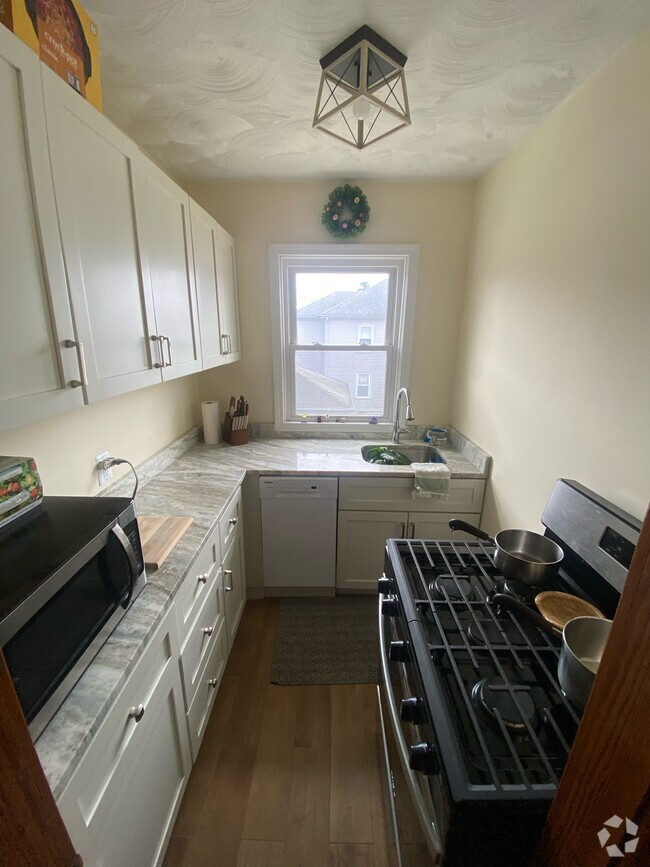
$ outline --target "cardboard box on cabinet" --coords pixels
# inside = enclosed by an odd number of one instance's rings
[[[81,5],[74,0],[0,0],[0,21],[39,55],[42,61],[97,108],[102,111],[102,100],[99,61],[99,41],[97,27]]]

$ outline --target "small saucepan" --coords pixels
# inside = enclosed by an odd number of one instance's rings
[[[558,680],[565,695],[578,709],[583,710],[586,706],[612,626],[612,621],[600,617],[582,616],[570,619],[560,631],[536,612],[517,600],[507,595],[497,593],[490,597],[491,604],[511,611],[549,634],[562,635],[563,644],[558,664]]]
[[[496,546],[494,564],[505,578],[522,582],[527,585],[538,585],[546,583],[557,571],[564,556],[562,548],[550,539],[535,532],[517,529],[502,530],[493,538],[483,531],[459,519],[453,519],[448,522],[452,531],[462,530]]]

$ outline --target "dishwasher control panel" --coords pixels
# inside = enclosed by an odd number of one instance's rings
[[[338,495],[338,478],[316,477],[260,476],[260,498],[265,499],[276,499],[284,497],[311,497],[325,499],[336,499]]]

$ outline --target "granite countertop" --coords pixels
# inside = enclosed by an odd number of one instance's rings
[[[224,444],[213,446],[197,443],[143,479],[136,500],[138,514],[191,516],[194,521],[160,569],[147,575],[147,585],[91,664],[36,743],[36,749],[55,797],[59,797],[129,674],[161,620],[206,538],[215,526],[225,506],[248,472],[314,475],[408,477],[414,473],[410,466],[385,466],[366,463],[361,456],[361,446],[381,440],[274,438],[251,440],[248,444],[234,447]],[[454,431],[448,445],[438,447],[446,460],[454,478],[487,478],[490,468],[490,456]]]

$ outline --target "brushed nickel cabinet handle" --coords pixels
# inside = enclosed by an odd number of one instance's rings
[[[131,707],[128,713],[128,718],[133,720],[137,723],[141,720],[145,712],[145,708],[143,704],[138,704],[140,705]]]
[[[230,593],[233,589],[232,584],[232,580],[230,580],[230,585],[229,587],[227,583],[225,583],[225,591]],[[230,579],[232,579],[233,571],[231,570],[224,570],[224,577],[229,575]]]
[[[172,366],[173,363],[171,345],[171,341],[169,337],[165,337],[164,340],[165,340],[167,344],[168,358],[168,366]]]
[[[229,521],[229,525],[234,526],[237,524],[238,519],[236,518],[230,518]]]
[[[150,338],[151,341],[157,343],[158,347],[158,351],[159,361],[153,363],[153,367],[157,369],[163,368],[165,365],[162,346],[162,342],[163,338],[158,335],[151,335]]]
[[[413,539],[414,537],[415,539],[415,523],[412,523],[408,526],[410,527],[409,534],[409,538]]]
[[[167,346],[168,359],[166,362],[164,359],[164,351],[165,350],[161,349],[161,354],[163,362],[163,367],[172,366],[171,345],[169,337],[164,335],[160,335],[159,337],[162,347],[166,342]]]
[[[221,343],[221,354],[224,355],[228,354],[227,343],[227,339],[228,335],[226,334],[222,334],[220,335]]]
[[[212,635],[213,633],[213,627],[206,627],[201,629],[202,633],[208,637]]]
[[[406,536],[406,524],[401,522],[400,527],[400,538],[405,538]]]
[[[206,584],[208,579],[208,575],[206,574],[202,574],[197,576],[197,582],[202,584]]]
[[[77,350],[78,361],[80,376],[80,380],[70,380],[70,386],[74,388],[85,386],[88,386],[88,381],[83,342],[66,339],[63,344],[67,348],[76,348]]]
[[[212,688],[216,688],[218,684],[218,679],[216,678],[212,678],[208,680],[208,686]]]

